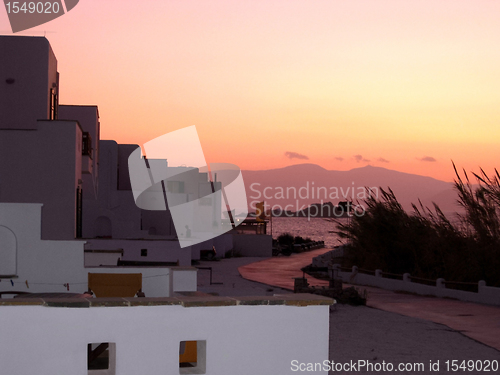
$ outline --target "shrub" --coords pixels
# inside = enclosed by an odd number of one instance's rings
[[[281,245],[288,246],[293,245],[294,241],[294,236],[289,233],[282,233],[278,238],[278,243]]]
[[[302,244],[306,242],[301,236],[296,236],[294,239],[294,243],[297,244]]]
[[[500,286],[498,271],[500,263],[500,176],[497,171],[495,178],[490,178],[481,169],[481,175],[474,174],[478,183],[477,187],[472,186],[465,171],[465,183],[458,173],[455,185],[459,198],[459,203],[465,208],[465,214],[459,217],[459,225],[452,224],[436,204],[434,210],[414,205],[412,213],[407,213],[398,202],[392,190],[381,190],[381,200],[372,196],[365,200],[366,212],[361,216],[353,216],[351,221],[347,223],[337,222],[338,235],[348,240],[346,262],[346,266],[357,265],[363,268],[375,269],[379,268],[387,272],[402,274],[408,272],[414,276],[434,279],[443,276],[446,280],[476,282],[483,279],[490,285]]]
[[[367,293],[365,289],[363,293],[358,292],[360,291],[353,286],[346,288],[342,289],[341,294],[336,297],[337,302],[343,304],[347,304],[356,306],[361,305],[366,305],[367,297]]]

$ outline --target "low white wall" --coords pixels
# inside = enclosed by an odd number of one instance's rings
[[[0,361],[3,373],[49,375],[57,374],[74,375],[87,374],[87,343],[116,343],[116,375],[159,374],[179,374],[179,346],[181,341],[206,340],[206,375],[283,375],[292,373],[291,364],[293,360],[303,363],[321,363],[329,358],[329,305],[294,306],[284,305],[251,305],[187,307],[176,305],[72,308],[23,305],[0,305]],[[314,374],[328,374],[325,370]]]
[[[242,256],[255,257],[272,257],[272,235],[242,234],[232,234],[233,238],[233,250],[240,252]]]
[[[421,295],[431,295],[431,296],[452,298],[464,301],[494,305],[500,305],[500,288],[488,287],[484,281],[478,282],[478,293],[445,288],[445,279],[436,279],[436,285],[427,285],[411,281],[411,274],[403,274],[403,280],[384,278],[381,270],[375,270],[375,276],[358,272],[358,267],[354,266],[351,272],[344,272],[340,271],[340,265],[334,263],[332,270],[334,277],[340,278],[343,282],[356,285],[372,286],[388,290],[409,292]]]

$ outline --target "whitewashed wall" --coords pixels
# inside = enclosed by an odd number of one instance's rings
[[[6,131],[0,130],[0,175],[1,181],[0,198],[1,202],[26,203],[45,203],[43,210],[44,221],[42,228],[43,238],[57,240],[69,240],[75,238],[76,230],[76,194],[81,176],[81,155],[82,133],[78,124],[74,121],[36,121],[36,130],[24,131]]]
[[[177,291],[196,291],[196,272],[191,272],[179,278],[176,286],[171,283],[171,268],[165,267],[106,267],[84,268],[84,241],[55,241],[41,240],[41,204],[3,203],[0,206],[0,226],[10,229],[16,238],[16,255],[17,277],[1,280],[0,285],[0,291],[51,292],[67,292],[68,288],[64,285],[69,283],[69,292],[81,293],[87,290],[88,273],[143,273],[143,290],[146,296],[155,297],[170,296],[172,288]]]
[[[49,93],[51,88],[57,88],[58,81],[57,74],[57,60],[46,37],[32,37],[8,36],[2,35],[0,39],[0,49],[1,53],[0,68],[3,77],[0,89],[0,112],[2,116],[0,122],[0,129],[37,129],[37,120],[49,118],[49,108],[50,100]],[[15,79],[12,84],[5,84],[5,78]]]
[[[82,163],[83,199],[97,199],[97,186],[99,155],[99,149],[98,145],[100,129],[98,109],[97,106],[73,105],[59,105],[58,112],[58,119],[63,120],[78,120],[83,132],[87,132],[90,134],[92,141],[92,158],[82,155]],[[84,164],[87,168],[83,168]]]
[[[256,305],[182,307],[178,305],[75,308],[36,306],[0,306],[0,361],[3,373],[49,375],[57,374],[74,375],[87,374],[87,343],[111,342],[116,344],[116,375],[159,374],[179,374],[179,346],[181,341],[192,340],[206,340],[206,375],[278,375],[291,374],[291,361],[296,360],[300,363],[318,363],[328,359],[329,331],[329,305],[298,306],[278,305]],[[314,374],[327,374],[319,371]]]

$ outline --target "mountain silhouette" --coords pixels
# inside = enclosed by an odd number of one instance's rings
[[[345,171],[327,170],[318,165],[306,163],[294,165],[276,169],[252,171],[247,169],[242,171],[248,199],[250,206],[250,211],[254,211],[256,201],[265,201],[266,205],[276,205],[294,211],[310,204],[330,201],[335,204],[344,200],[362,201],[367,195],[366,187],[373,188],[373,195],[381,196],[380,188],[386,190],[391,189],[395,194],[398,200],[406,210],[412,210],[411,205],[413,203],[419,206],[419,198],[423,205],[432,208],[432,202],[437,203],[444,212],[453,212],[461,210],[457,202],[457,195],[453,188],[453,183],[438,180],[431,177],[401,172],[380,167],[374,167],[370,165]]]

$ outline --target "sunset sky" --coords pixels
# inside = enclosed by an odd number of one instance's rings
[[[80,0],[79,4],[65,16],[17,35],[46,35],[58,59],[61,104],[97,104],[101,118],[101,138],[140,144],[176,129],[196,124],[207,161],[235,163],[243,169],[267,169],[305,162],[318,164],[327,169],[346,170],[369,164],[451,181],[454,176],[451,161],[468,170],[478,171],[479,165],[489,172],[500,165],[500,1],[492,0],[356,0],[314,0],[142,1]],[[11,35],[6,11],[0,8],[0,34]]]

